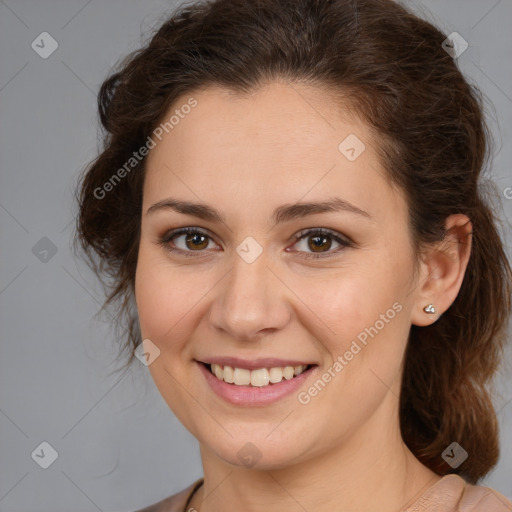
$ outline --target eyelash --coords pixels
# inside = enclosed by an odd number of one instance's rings
[[[313,235],[329,236],[341,245],[339,247],[329,252],[314,254],[316,253],[304,253],[301,257],[308,259],[328,258],[346,248],[355,246],[353,241],[347,238],[342,237],[334,231],[324,228],[312,228],[304,230],[293,236],[295,240],[294,245],[304,238]],[[172,253],[177,253],[186,257],[201,257],[193,253],[205,251],[186,251],[170,246],[169,242],[181,235],[186,234],[199,234],[213,240],[208,233],[198,228],[190,227],[185,227],[174,230],[164,234],[163,236],[157,239],[157,243]]]

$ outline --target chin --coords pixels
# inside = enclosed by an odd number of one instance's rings
[[[303,460],[304,456],[304,447],[299,440],[294,440],[289,437],[285,438],[280,438],[276,436],[272,441],[265,440],[264,436],[255,436],[252,441],[250,435],[244,435],[243,437],[237,438],[235,437],[227,439],[222,445],[214,445],[207,443],[208,448],[207,451],[214,454],[228,464],[236,468],[244,468],[258,470],[275,470],[284,469]]]

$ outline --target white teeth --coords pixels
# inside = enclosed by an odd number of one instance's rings
[[[212,365],[212,368],[217,378],[222,379],[223,379],[223,372],[222,368],[218,365]]]
[[[286,366],[283,370],[283,377],[288,380],[292,379],[294,375],[294,367],[290,366]]]
[[[221,379],[223,378],[225,382],[230,383],[234,383],[234,370],[233,368],[229,366],[225,366],[223,372],[223,377],[221,374]]]
[[[281,382],[281,381],[283,377],[283,373],[282,368],[278,367],[274,367],[269,370],[269,372],[270,382],[275,383]]]
[[[306,365],[266,368],[257,369],[252,371],[247,369],[235,368],[228,366],[223,367],[217,364],[211,364],[211,372],[219,379],[237,385],[249,385],[257,387],[262,387],[280,382],[284,379],[289,380],[303,372],[308,367]]]
[[[256,386],[261,387],[268,385],[270,381],[269,378],[269,373],[267,368],[260,369],[251,371],[251,376],[250,381],[252,386]]]
[[[251,378],[251,371],[247,369],[244,369],[234,368],[234,384],[239,385],[246,385],[250,384]],[[223,378],[223,372],[221,369],[221,377],[217,377],[221,379]]]

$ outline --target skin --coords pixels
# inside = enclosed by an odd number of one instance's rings
[[[214,86],[183,96],[172,108],[179,108],[192,95],[199,103],[150,152],[147,161],[135,293],[143,339],[150,339],[161,351],[149,368],[156,386],[175,415],[199,441],[205,482],[190,505],[201,512],[233,510],[260,511],[398,511],[441,478],[420,463],[408,449],[400,436],[398,408],[403,357],[411,324],[430,325],[453,303],[460,288],[469,257],[471,224],[464,215],[453,215],[445,221],[449,232],[444,242],[427,247],[415,275],[405,196],[387,182],[368,126],[345,111],[343,105],[317,87],[275,81],[243,96]],[[396,302],[402,308],[307,405],[299,403],[296,392],[272,405],[254,407],[228,404],[212,392],[195,361],[215,356],[295,358],[320,365],[299,391],[307,390],[349,347],[358,334],[374,324]],[[370,217],[343,211],[314,214],[273,226],[269,220],[276,206],[328,199],[337,196],[366,211]],[[225,223],[207,221],[166,209],[147,214],[149,206],[168,197],[210,204],[224,215]],[[295,242],[291,237],[306,228],[327,228],[353,240],[354,246],[342,248],[332,237],[316,252],[331,253],[331,258],[305,259],[302,255],[314,253],[311,234]],[[198,249],[182,235],[173,240],[176,247],[195,253],[191,258],[169,252],[156,241],[170,230],[188,226],[200,228],[212,235]],[[337,146],[350,134],[356,134],[367,148],[355,161],[349,161]],[[253,263],[247,263],[235,250],[248,235],[254,238],[264,251]],[[255,467],[245,467],[236,454],[248,441],[254,444],[262,455]],[[425,314],[423,307],[434,303],[437,314]]]

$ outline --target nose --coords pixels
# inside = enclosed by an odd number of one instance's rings
[[[283,283],[276,275],[276,271],[268,266],[269,260],[264,252],[252,263],[247,262],[234,252],[232,269],[216,289],[217,293],[211,305],[209,317],[212,327],[227,334],[235,340],[246,341],[255,341],[266,335],[282,329],[289,323],[292,311],[289,296],[290,292]]]

